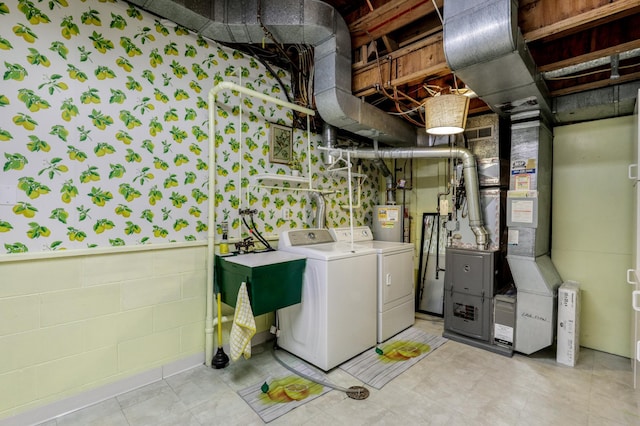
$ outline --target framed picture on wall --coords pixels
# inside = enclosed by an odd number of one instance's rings
[[[269,161],[273,163],[289,164],[292,158],[293,133],[292,128],[273,123],[270,123],[270,132]]]

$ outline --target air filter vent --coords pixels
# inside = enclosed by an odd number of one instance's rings
[[[472,305],[463,304],[459,303],[454,303],[454,307],[453,314],[456,317],[462,318],[462,319],[470,321],[476,321],[478,308]]]
[[[464,133],[467,140],[470,141],[476,141],[474,140],[493,138],[493,126],[489,126],[485,127],[480,127],[468,129]]]

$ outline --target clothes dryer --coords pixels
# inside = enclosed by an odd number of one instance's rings
[[[327,229],[286,230],[280,236],[278,250],[303,255],[307,258],[303,281],[301,303],[278,310],[279,329],[278,346],[308,362],[326,371],[376,345],[376,252],[373,248],[345,242],[335,242]]]
[[[414,324],[415,320],[414,252],[413,244],[407,243],[373,240],[373,234],[368,226],[353,227],[353,239],[351,228],[334,228],[329,231],[337,242],[353,242],[358,245],[365,245],[374,249],[377,254],[377,342],[382,342]]]

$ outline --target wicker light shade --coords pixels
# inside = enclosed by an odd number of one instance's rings
[[[444,135],[455,134],[463,132],[466,124],[469,102],[469,98],[465,96],[454,94],[448,94],[431,97],[425,102],[426,128],[426,133],[437,135]]]

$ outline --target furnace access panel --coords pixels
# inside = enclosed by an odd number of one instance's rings
[[[492,302],[496,287],[497,263],[497,252],[469,249],[447,248],[446,255],[444,325],[446,330],[476,339],[489,342],[491,334]]]

